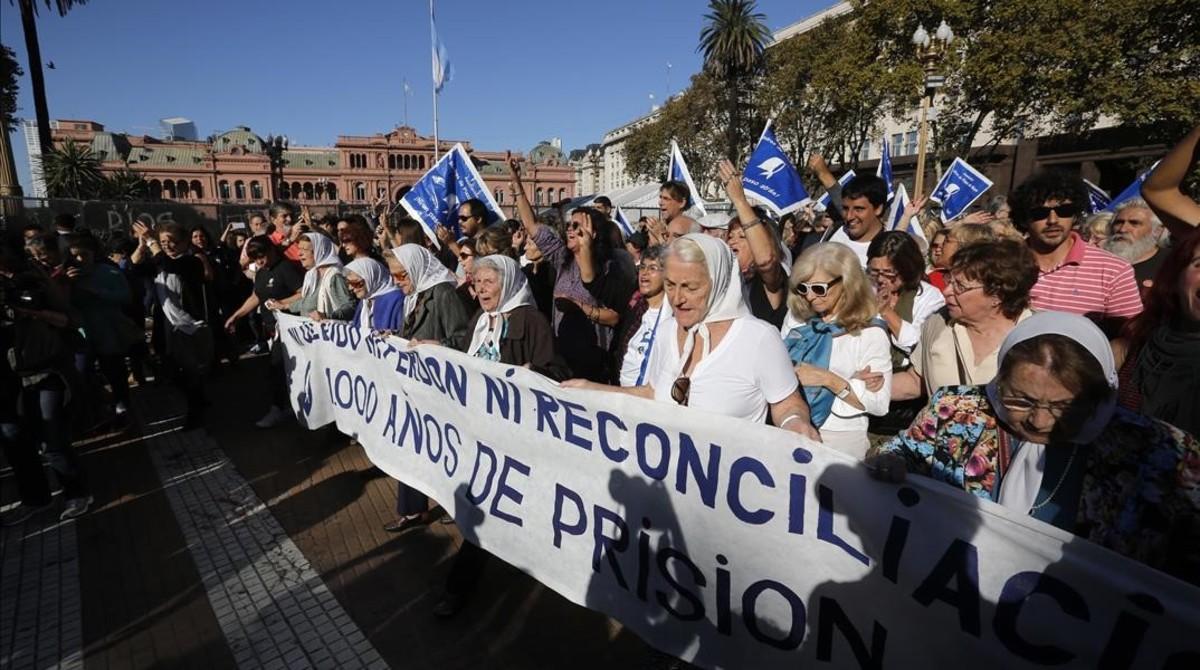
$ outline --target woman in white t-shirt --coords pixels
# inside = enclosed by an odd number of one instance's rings
[[[751,316],[743,299],[739,268],[729,247],[717,238],[693,233],[676,239],[669,245],[665,265],[665,285],[672,312],[659,324],[659,345],[652,349],[645,385],[628,388],[611,387],[580,380],[565,381],[564,386],[619,391],[664,402],[760,423],[769,415],[775,425],[819,441],[819,433],[811,424],[808,406],[798,391],[798,382],[777,330],[769,324]]]
[[[814,425],[818,427],[825,445],[861,459],[865,456],[868,446],[868,415],[882,416],[888,412],[892,372],[889,337],[885,330],[872,320],[876,312],[875,297],[868,279],[852,250],[838,243],[822,243],[809,248],[800,256],[791,272],[788,318],[782,330],[785,342],[806,397]],[[882,385],[873,390],[856,375],[862,371],[882,374]]]
[[[619,383],[623,388],[643,385],[646,381],[651,353],[658,342],[659,328],[664,318],[670,313],[664,286],[664,266],[667,246],[655,245],[646,249],[637,265],[638,271],[638,290],[630,301],[631,321],[625,331],[619,335],[622,348],[619,352]]]

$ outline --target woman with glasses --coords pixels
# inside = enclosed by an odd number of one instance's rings
[[[996,376],[998,347],[1015,325],[1029,317],[1030,290],[1039,277],[1036,264],[1026,245],[1010,240],[995,240],[976,243],[958,250],[948,270],[945,290],[946,308],[937,312],[924,323],[920,340],[912,356],[912,367],[897,374],[893,381],[893,399],[906,400],[931,396],[939,387],[984,384]]]
[[[398,289],[387,266],[371,258],[359,258],[345,265],[344,272],[347,284],[358,301],[350,323],[363,330],[384,333],[398,333],[402,325],[405,308],[405,294]]]
[[[576,379],[565,382],[563,386],[615,391],[759,423],[765,422],[769,414],[774,425],[819,441],[821,437],[811,422],[808,405],[798,391],[798,382],[778,331],[768,323],[753,317],[744,301],[739,266],[727,244],[706,234],[694,233],[676,239],[667,248],[665,265],[665,286],[672,313],[664,316],[658,332],[659,344],[652,348],[644,385],[626,388],[614,387]]]
[[[637,265],[639,282],[639,288],[630,300],[626,326],[619,335],[614,351],[618,365],[620,387],[635,387],[645,383],[650,353],[655,345],[660,323],[669,311],[666,301],[663,272],[667,246],[655,245],[644,250]]]
[[[401,337],[413,341],[445,344],[462,338],[465,334],[470,316],[464,304],[455,291],[455,277],[429,250],[419,244],[406,244],[393,249],[388,263],[392,268],[392,277],[406,296],[403,317],[403,326],[397,331]]]
[[[351,215],[338,220],[336,225],[337,239],[340,246],[340,256],[343,262],[349,262],[361,258],[375,257],[374,250],[374,236],[372,228],[365,218],[360,215]]]
[[[929,283],[939,290],[945,290],[945,273],[948,263],[943,261],[945,243],[949,230],[945,228],[939,228],[930,239],[928,260],[930,269],[926,276]]]
[[[865,456],[868,445],[868,415],[882,416],[888,412],[892,372],[888,335],[879,325],[872,323],[876,308],[871,286],[853,251],[838,243],[821,243],[803,252],[791,271],[788,322],[784,326],[785,343],[810,409],[813,424],[819,427],[823,444],[858,458]],[[882,382],[873,390],[856,374],[862,371],[880,373]]]
[[[940,388],[909,429],[870,454],[866,463],[877,478],[900,483],[909,472],[927,476],[1055,526],[1193,583],[1200,582],[1200,507],[1195,485],[1200,479],[1200,443],[1174,427],[1117,406],[1117,371],[1109,343],[1102,331],[1084,316],[1042,311],[1017,324],[1000,346],[998,375],[987,385]]]

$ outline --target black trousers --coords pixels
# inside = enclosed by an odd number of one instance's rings
[[[474,594],[477,588],[484,569],[491,555],[487,551],[468,541],[464,540],[455,558],[446,582],[445,590],[450,595],[466,598]]]

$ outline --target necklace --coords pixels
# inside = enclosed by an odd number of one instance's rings
[[[1029,511],[1030,514],[1039,510],[1050,502],[1057,493],[1063,484],[1072,467],[1074,459],[1079,448],[1077,444],[1074,446],[1071,454],[1060,478],[1045,500],[1032,506]]]

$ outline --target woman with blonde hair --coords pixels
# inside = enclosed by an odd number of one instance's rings
[[[888,333],[872,321],[877,309],[872,286],[855,253],[839,243],[821,243],[805,250],[794,265],[790,278],[789,313],[782,330],[787,348],[810,408],[813,424],[818,427],[824,444],[858,458],[864,457],[868,447],[868,415],[882,416],[888,412],[891,392],[892,366]],[[873,391],[855,374],[862,372],[882,374],[882,385]]]
[[[961,248],[975,243],[996,241],[1000,237],[989,224],[965,223],[950,228],[944,241],[940,258],[941,267],[949,268],[953,261],[954,254]]]

